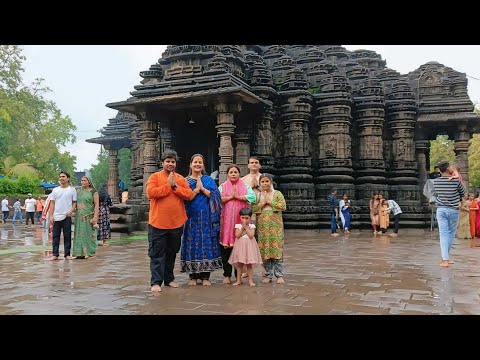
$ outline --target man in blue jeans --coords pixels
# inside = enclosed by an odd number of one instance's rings
[[[336,197],[337,193],[337,189],[332,189],[332,190],[331,194],[327,196],[327,200],[329,208],[330,208],[331,216],[331,236],[336,237],[340,235],[337,232],[337,223],[339,215],[338,209],[339,205],[339,203]]]
[[[448,162],[441,162],[438,166],[442,175],[433,180],[437,208],[436,213],[439,230],[441,257],[440,267],[447,267],[454,262],[449,259],[449,253],[454,240],[459,218],[459,205],[461,200],[465,194],[465,189],[459,178],[451,178],[452,170]]]

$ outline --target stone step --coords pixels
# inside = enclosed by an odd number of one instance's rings
[[[125,233],[129,232],[129,225],[125,223],[111,223],[111,231],[114,232],[125,232]]]
[[[110,214],[110,219],[111,223],[115,222],[116,223],[126,223],[127,221],[127,216],[124,214]]]

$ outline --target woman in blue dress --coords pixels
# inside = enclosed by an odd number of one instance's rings
[[[351,203],[348,197],[348,194],[345,193],[342,200],[340,200],[339,204],[341,221],[343,226],[344,234],[347,235],[349,234],[350,226],[351,215],[350,212]]]
[[[188,285],[195,286],[199,280],[206,286],[211,285],[209,280],[211,272],[217,269],[222,269],[222,265],[219,240],[221,205],[221,196],[214,180],[209,176],[205,174],[205,164],[204,157],[199,154],[194,154],[190,161],[190,172],[186,179],[193,192],[191,200],[185,203],[188,218],[185,224],[182,240],[180,264],[181,264],[181,272],[188,272],[190,279]]]

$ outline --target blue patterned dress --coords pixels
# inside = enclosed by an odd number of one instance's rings
[[[188,220],[186,221],[182,238],[180,263],[181,265],[181,272],[186,272],[190,274],[190,278],[200,278],[191,274],[202,274],[202,278],[208,279],[209,272],[222,268],[219,240],[221,205],[221,196],[214,181],[210,176],[202,175],[202,181],[204,188],[212,192],[209,199],[202,191],[191,201],[186,201],[185,203]],[[186,180],[193,191],[196,187],[197,180],[188,176]],[[204,277],[202,273],[208,273]]]

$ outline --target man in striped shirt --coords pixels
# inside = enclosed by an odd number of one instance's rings
[[[458,178],[449,179],[452,173],[449,162],[443,162],[438,165],[442,176],[433,180],[434,187],[436,198],[436,213],[439,230],[441,257],[442,259],[440,266],[447,267],[454,262],[449,260],[449,254],[455,235],[459,218],[459,207],[461,199],[465,194],[465,190],[463,185]]]

